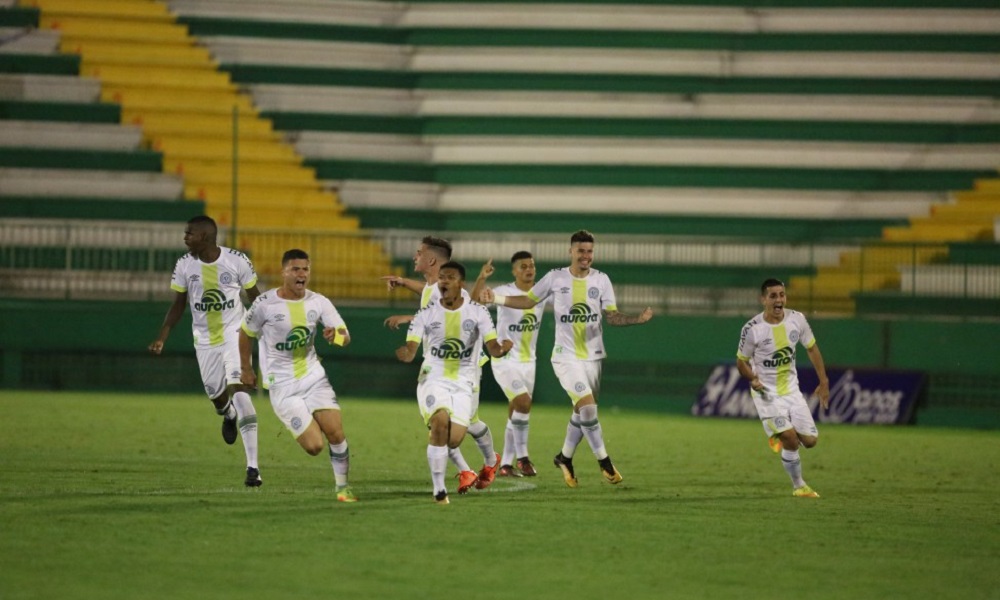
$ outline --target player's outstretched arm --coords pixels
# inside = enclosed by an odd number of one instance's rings
[[[240,379],[243,384],[252,388],[256,386],[256,375],[252,365],[252,343],[250,338],[245,331],[241,328],[239,332],[239,340],[238,344],[240,356],[241,368],[241,374]]]
[[[829,390],[829,383],[823,358],[817,343],[807,350],[807,354],[816,372],[819,383],[814,393],[819,399],[821,406],[824,410],[828,408],[830,391]]]
[[[400,287],[407,289],[418,295],[422,294],[424,284],[411,279],[401,277],[393,275],[383,276],[380,278],[386,282],[387,288],[390,291]]]
[[[494,304],[523,310],[533,308],[538,302],[527,296],[518,295],[516,296],[504,296],[495,294],[491,288],[485,288],[480,295],[480,302],[483,304]]]
[[[495,358],[500,358],[509,353],[513,346],[512,340],[506,339],[499,343],[494,338],[485,342],[485,345],[488,353]]]
[[[646,307],[644,311],[637,316],[629,315],[615,311],[607,311],[605,314],[605,320],[609,325],[616,326],[627,326],[643,324],[652,319],[653,313],[651,307]]]
[[[148,350],[155,355],[160,355],[164,345],[173,327],[178,323],[186,308],[187,304],[188,296],[187,292],[175,292],[174,299],[166,314],[157,339],[148,346]]]
[[[408,341],[406,345],[398,347],[395,352],[397,359],[405,363],[411,363],[416,355],[419,344],[413,341]]]
[[[384,321],[384,326],[393,329],[398,329],[400,325],[410,323],[413,319],[413,315],[395,315],[388,318]]]

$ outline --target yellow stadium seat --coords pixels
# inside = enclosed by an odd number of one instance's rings
[[[112,40],[141,42],[145,41],[162,42],[188,43],[189,39],[186,26],[168,22],[153,22],[122,20],[108,20],[97,18],[86,18],[67,16],[49,16],[43,11],[39,21],[40,28],[57,30],[72,37],[108,41]]]
[[[172,23],[174,19],[165,3],[139,0],[21,0],[20,5],[41,8],[45,15],[55,17],[76,17],[124,19],[139,19]]]

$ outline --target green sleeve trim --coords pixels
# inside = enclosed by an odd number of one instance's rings
[[[248,336],[256,339],[257,338],[257,334],[250,330],[245,322],[241,324],[241,328]]]
[[[736,355],[739,360],[745,361],[749,361],[751,359],[750,358],[745,356],[738,352],[737,353]]]
[[[421,338],[417,336],[407,336],[406,341],[409,342],[415,342],[419,344],[421,342]]]
[[[183,293],[187,292],[187,289],[178,285],[175,283],[171,283],[171,286],[170,286],[172,290],[179,293]]]
[[[259,278],[255,277],[252,280],[243,286],[244,289],[249,289],[253,287],[257,284]]]

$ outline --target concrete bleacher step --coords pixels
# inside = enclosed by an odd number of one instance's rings
[[[231,140],[205,137],[180,137],[167,136],[163,137],[154,137],[152,141],[153,148],[163,153],[165,158],[187,162],[194,160],[219,161],[232,160],[234,148]],[[238,145],[238,155],[240,160],[246,162],[252,161],[272,163],[301,164],[302,160],[295,152],[292,147],[275,141],[263,140],[245,140]]]
[[[395,3],[379,2],[344,1],[312,2],[297,2],[262,0],[214,0],[207,2],[200,0],[170,0],[170,7],[177,14],[183,16],[218,17],[231,19],[236,16],[265,24],[276,22],[289,22],[310,24],[321,23],[338,23],[352,25],[387,26],[395,23],[403,11],[403,6]]]
[[[335,194],[328,191],[298,187],[289,187],[281,185],[249,184],[241,182],[237,188],[237,197],[241,208],[254,209],[258,208],[273,209],[284,207],[288,210],[305,210],[310,208],[328,211],[334,214],[342,214],[343,208]],[[186,184],[185,189],[185,196],[191,199],[204,199],[214,204],[218,202],[232,203],[233,190],[231,184]]]
[[[440,186],[432,183],[391,182],[356,180],[345,180],[340,182],[325,182],[329,186],[337,188],[338,195],[344,205],[353,209],[369,207],[419,209],[435,210],[438,206]]]
[[[43,199],[37,196],[12,196],[0,195],[0,218],[62,219],[127,220],[183,222],[195,215],[204,213],[204,206],[203,202],[173,198],[116,198],[68,196],[64,197],[47,195]]]
[[[176,67],[199,68],[213,60],[209,50],[203,47],[176,43],[131,43],[125,42],[111,43],[85,38],[80,39],[64,36],[60,47],[63,52],[85,55],[88,64],[97,65],[118,65],[122,66],[137,65],[149,65],[161,67]]]
[[[996,165],[1000,154],[1000,144],[891,144],[814,141],[663,138],[524,136],[511,137],[497,136],[426,135],[422,138],[429,146],[424,155],[436,163],[463,164],[600,164],[681,166],[706,165],[861,169],[968,169],[985,171]],[[320,139],[322,144],[298,144],[300,151],[310,159],[333,158],[350,158],[351,139],[361,134],[341,134],[342,140],[330,133],[304,132],[301,138]],[[406,154],[367,152],[366,140],[358,139],[359,150],[354,157],[360,159],[406,161]],[[422,156],[416,153],[414,161]]]
[[[237,163],[237,176],[240,183],[254,185],[262,184],[287,186],[295,188],[319,188],[313,169],[306,167],[284,163],[272,164],[248,161]],[[189,185],[202,185],[207,184],[222,185],[231,184],[233,176],[233,166],[231,161],[205,161],[187,162],[176,159],[164,159],[164,172],[180,174]]]
[[[883,229],[883,240],[899,242],[934,242],[967,241],[993,239],[993,224],[986,225],[955,223],[941,223],[931,219],[925,222],[912,223],[909,227],[887,227]]]
[[[243,37],[210,36],[200,38],[220,64],[260,64],[311,67],[333,67],[396,70],[407,68],[412,60],[411,51],[406,47],[384,44],[337,42],[327,42],[311,40],[277,39]]]
[[[57,30],[64,36],[79,40],[139,42],[148,41],[170,43],[181,43],[187,39],[187,27],[173,23],[168,20],[156,21],[121,19],[105,19],[97,17],[80,17],[69,15],[48,15],[44,9],[38,26],[43,29]],[[151,2],[147,4],[158,4]]]
[[[236,89],[228,74],[209,69],[199,69],[132,65],[128,66],[91,64],[85,59],[80,68],[81,75],[100,79],[105,84],[111,86],[144,86],[148,88],[160,88],[185,90],[232,91]]]
[[[109,299],[122,300],[147,300],[168,301],[175,293],[164,285],[164,274],[159,272],[113,271],[93,270],[69,271],[60,269],[44,270],[34,270],[34,277],[24,277],[22,269],[0,269],[0,293],[9,298],[42,298],[77,300],[91,299],[105,301]]]
[[[27,148],[65,148],[126,151],[139,149],[142,141],[142,130],[131,126],[87,123],[70,123],[46,121],[22,121],[5,119],[0,130],[0,147]]]
[[[177,200],[183,196],[183,181],[177,176],[155,172],[109,171],[98,169],[0,168],[0,196],[63,197],[86,197],[114,199],[141,198]]]
[[[135,112],[142,111],[154,111],[166,113],[175,112],[198,112],[206,114],[214,114],[231,115],[235,108],[241,116],[256,115],[257,111],[248,97],[233,90],[174,89],[139,86],[106,85],[98,93],[103,101],[121,104],[123,109]]]
[[[303,131],[292,133],[290,137],[299,153],[310,159],[334,159],[415,162],[432,162],[435,149],[425,144],[420,136],[411,136],[392,134],[351,133]]]
[[[91,102],[87,103],[38,101],[8,100],[0,99],[0,120],[33,122],[37,121],[50,122],[68,122],[78,124],[98,123],[109,124],[118,124],[121,120],[121,111],[119,106],[114,104]]]
[[[250,210],[237,209],[236,220],[239,228],[302,230],[312,228],[333,232],[346,232],[357,231],[359,224],[357,218],[337,215],[329,212],[304,215],[284,208],[257,208]],[[206,213],[210,215],[222,226],[227,226],[233,223],[232,204],[227,202],[217,202],[207,198],[204,204]]]
[[[405,89],[386,89],[363,87],[340,86],[336,87],[274,84],[254,84],[246,86],[261,111],[288,112],[319,112],[369,114],[412,114],[417,112],[421,102],[412,91]]]
[[[71,103],[86,103],[95,102],[101,97],[101,83],[95,79],[72,76],[0,73],[0,98],[7,100],[60,102]]]
[[[182,111],[158,112],[142,109],[138,110],[129,108],[122,111],[122,122],[138,124],[149,137],[212,137],[218,139],[232,139],[235,128],[241,141],[278,141],[281,135],[275,132],[269,120],[246,115],[241,116],[234,122],[232,114],[220,113],[206,113],[198,111],[180,112]]]
[[[58,32],[34,29],[26,31],[20,28],[0,27],[0,40],[5,40],[0,46],[0,54],[55,54],[59,51],[60,37]]]
[[[41,8],[43,18],[71,18],[82,17],[91,18],[111,16],[120,19],[130,19],[166,23],[172,22],[173,18],[165,3],[144,1],[126,0],[31,0],[32,5]]]

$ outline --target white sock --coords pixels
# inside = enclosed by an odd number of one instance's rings
[[[249,394],[243,391],[234,393],[231,404],[236,409],[237,423],[245,451],[248,467],[258,468],[258,433],[257,416]]]
[[[516,456],[522,458],[529,456],[528,449],[529,413],[522,413],[514,410],[511,417],[511,421],[514,431],[514,445]]]
[[[583,435],[587,440],[595,456],[598,460],[602,460],[608,456],[604,443],[602,429],[598,417],[598,407],[594,403],[583,407],[579,409],[580,424]]]
[[[576,449],[583,437],[580,425],[580,416],[574,411],[571,415],[563,445],[562,452],[563,456],[567,458],[572,458]]]
[[[802,470],[800,458],[798,449],[792,451],[785,449],[781,449],[781,456],[782,464],[791,479],[793,488],[799,488],[805,486],[806,484],[802,477]]]
[[[447,465],[449,452],[447,446],[435,446],[428,444],[427,451],[427,459],[431,473],[433,490],[435,494],[442,492],[446,492],[445,479],[445,473]]]
[[[349,462],[349,453],[347,439],[339,444],[329,444],[329,454],[337,488],[339,489],[348,486]]]
[[[468,431],[475,441],[484,459],[484,464],[491,467],[495,465],[497,459],[490,429],[482,420],[471,424]]]
[[[501,462],[502,465],[513,465],[515,454],[514,429],[510,419],[508,419],[505,427],[504,444]]]
[[[456,466],[459,471],[470,471],[471,469],[460,449],[461,448],[449,448],[447,454],[451,462]]]

